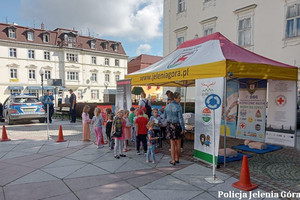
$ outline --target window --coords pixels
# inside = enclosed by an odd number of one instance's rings
[[[48,34],[43,34],[43,42],[45,43],[49,43],[50,39],[50,35]]]
[[[49,51],[45,51],[44,54],[44,60],[50,60],[50,52]]]
[[[32,31],[28,31],[27,34],[27,38],[29,41],[33,41],[34,39],[34,33]]]
[[[92,64],[96,64],[97,62],[96,61],[96,57],[92,56],[91,59]]]
[[[253,45],[252,44],[252,26],[251,17],[247,17],[245,18],[239,19],[238,24],[238,43],[239,45],[244,47]]]
[[[83,98],[82,91],[83,90],[78,90],[77,92],[77,96],[78,100],[81,100]]]
[[[34,50],[28,50],[28,58],[31,59],[35,59],[35,54]]]
[[[297,37],[295,36],[300,36],[300,4],[295,4],[287,7],[286,24],[286,38]]]
[[[67,59],[67,61],[72,62],[78,62],[78,55],[76,54],[67,53],[66,55]]]
[[[16,48],[11,48],[10,47],[9,52],[10,57],[17,57],[17,55]]]
[[[29,70],[29,79],[34,80],[35,80],[35,70]]]
[[[67,80],[74,80],[78,81],[79,79],[78,72],[67,72]]]
[[[91,97],[93,100],[98,99],[99,99],[99,90],[91,90]]]
[[[105,58],[105,65],[109,66],[109,58]]]
[[[17,69],[10,69],[10,78],[13,79],[17,79]]]
[[[213,28],[208,28],[204,30],[204,36],[205,36],[209,35],[213,33]]]
[[[12,28],[10,28],[9,31],[9,38],[11,38],[15,39],[16,37],[16,30]]]
[[[96,41],[91,41],[91,49],[96,49]]]
[[[104,50],[108,50],[108,42],[104,41],[106,42],[103,42],[101,43]]]
[[[183,43],[184,41],[184,37],[182,36],[180,37],[178,37],[177,40],[177,47]]]
[[[115,59],[115,66],[119,66],[119,60],[117,59]]]
[[[97,82],[97,74],[96,73],[92,73],[91,78],[92,83],[93,82]]]
[[[185,0],[178,0],[178,13],[185,11]]]
[[[110,82],[110,75],[109,74],[105,74],[105,82]]]
[[[120,80],[120,75],[115,75],[115,80],[118,81]]]
[[[113,46],[113,49],[116,53],[119,49],[119,44],[117,43],[116,42]]]
[[[46,80],[51,79],[51,71],[47,70],[46,69],[44,76]]]

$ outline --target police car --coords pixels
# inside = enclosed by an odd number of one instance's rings
[[[13,94],[5,100],[3,104],[3,116],[7,121],[9,125],[13,124],[17,121],[24,120],[31,120],[36,119],[40,121],[41,123],[45,122],[46,118],[45,117],[45,110],[44,110],[42,102],[35,96],[30,94]]]

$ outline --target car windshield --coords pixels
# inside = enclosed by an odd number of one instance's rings
[[[38,102],[38,99],[33,97],[22,97],[18,98],[14,98],[13,101],[15,103],[34,103]]]

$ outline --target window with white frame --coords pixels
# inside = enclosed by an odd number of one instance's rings
[[[49,43],[50,39],[50,35],[48,34],[43,34],[43,42],[45,43]]]
[[[206,36],[212,34],[214,32],[212,27],[204,29],[204,31],[203,35]]]
[[[50,52],[48,51],[44,51],[44,60],[50,60]]]
[[[242,18],[241,17],[238,21],[238,45],[245,47],[253,45],[252,44],[252,25],[252,17],[250,16]]]
[[[110,75],[109,74],[105,74],[105,82],[110,82]]]
[[[91,49],[96,49],[96,41],[91,41]]]
[[[91,59],[91,63],[93,64],[97,64],[97,60],[95,56],[92,56]]]
[[[104,42],[101,43],[101,44],[104,50],[108,50],[108,44],[110,44],[106,41]]]
[[[181,45],[184,41],[184,36],[181,36],[177,38],[177,47]]]
[[[176,43],[177,47],[182,44],[185,40],[186,36],[186,30],[189,28],[186,26],[179,28],[174,31],[174,32],[176,35]]]
[[[115,59],[115,66],[119,66],[119,59]]]
[[[9,56],[12,57],[17,57],[17,53],[16,48],[9,48]]]
[[[11,28],[8,30],[9,34],[9,38],[15,39],[16,37],[16,30],[13,28]]]
[[[35,59],[35,51],[33,50],[28,50],[28,58],[31,59]]]
[[[92,83],[93,82],[97,82],[97,73],[92,73],[91,78]]]
[[[211,34],[215,32],[216,27],[216,23],[217,17],[214,17],[207,19],[200,22],[202,24],[203,28],[203,36],[206,36]]]
[[[119,44],[117,43],[116,42],[113,46],[113,49],[116,53],[119,49]]]
[[[66,55],[67,61],[72,62],[78,62],[78,55],[77,54],[67,53]]]
[[[35,70],[34,69],[30,69],[29,72],[29,79],[31,80],[35,80]]]
[[[109,58],[105,58],[105,65],[108,66],[109,66]]]
[[[47,70],[46,69],[44,76],[46,80],[51,79],[51,71]]]
[[[77,90],[77,99],[80,100],[83,98],[82,91],[83,90]]]
[[[30,31],[28,31],[27,34],[27,40],[32,41],[34,40],[34,32]]]
[[[78,72],[73,72],[69,71],[68,73],[67,71],[67,80],[76,81],[78,81],[79,80],[79,76]]]
[[[300,3],[296,3],[298,4],[295,4],[287,6],[286,21],[286,38],[288,38],[300,36]]]
[[[184,11],[185,11],[185,0],[178,0],[178,13],[180,13]]]
[[[119,81],[120,79],[120,75],[115,75],[115,81]]]
[[[18,78],[17,75],[17,69],[12,68],[11,70],[10,68],[10,79],[17,79]]]
[[[91,90],[91,98],[94,100],[99,99],[99,90]]]

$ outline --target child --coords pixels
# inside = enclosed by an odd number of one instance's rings
[[[107,117],[106,129],[104,130],[106,130],[106,134],[109,144],[110,149],[113,150],[113,139],[112,141],[111,137],[113,118],[113,114],[109,114]]]
[[[133,107],[130,108],[129,121],[131,125],[131,137],[132,135],[131,141],[134,142],[135,142],[135,131],[134,122],[135,112],[134,114],[135,108]]]
[[[158,110],[159,109],[155,108],[153,110],[153,115],[151,116],[149,121],[152,121],[154,123],[154,127],[153,129],[156,137],[160,137],[159,142],[159,146],[162,147],[161,134],[160,125],[161,127],[161,119],[159,115],[158,114]]]
[[[151,162],[150,159],[150,154],[152,155],[152,163],[156,163],[155,154],[155,145],[156,141],[158,138],[159,137],[155,137],[154,128],[155,125],[153,121],[149,121],[147,125],[148,130],[147,135],[147,142],[148,148],[147,152],[146,163],[147,163]]]
[[[124,119],[123,117],[124,121],[125,119],[126,125],[124,129],[125,135],[124,146],[124,150],[122,151],[126,152],[131,150],[132,149],[127,149],[128,140],[131,139],[131,125],[129,121],[129,112],[128,110],[124,110],[123,115],[124,113]]]
[[[85,142],[89,142],[90,140],[90,129],[89,125],[91,122],[91,120],[89,116],[90,107],[87,105],[85,105],[83,109],[82,116],[83,132],[83,141]]]
[[[104,120],[101,114],[101,109],[97,107],[94,111],[94,115],[92,119],[91,124],[95,125],[94,126],[94,130],[97,142],[98,149],[103,148],[102,142],[101,142],[103,138],[102,127],[103,123],[104,125]]]
[[[137,115],[138,113],[138,117],[135,122],[136,126],[136,140],[137,154],[140,155],[140,142],[142,141],[144,149],[144,153],[148,152],[147,151],[147,138],[146,140],[147,132],[147,128],[146,126],[148,122],[148,119],[142,115],[144,115],[144,113],[142,109],[139,109]]]
[[[123,145],[125,136],[124,131],[124,127],[125,129],[126,123],[124,119],[123,120],[123,115],[122,111],[119,111],[113,122],[112,131],[112,136],[115,142],[114,153],[114,158],[118,159],[121,157],[125,157],[127,156],[123,154]]]

